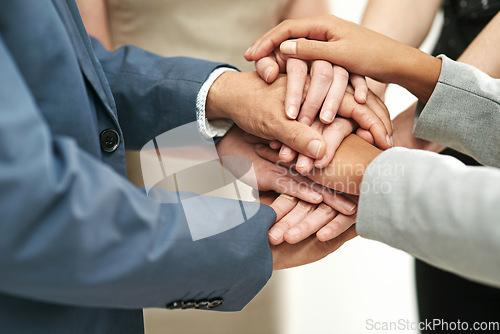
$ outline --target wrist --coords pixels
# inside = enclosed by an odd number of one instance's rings
[[[231,99],[232,95],[230,91],[231,86],[231,82],[234,81],[234,77],[238,75],[240,72],[228,71],[223,73],[214,81],[209,90],[206,101],[205,111],[207,119],[212,120],[212,119],[231,118],[227,106],[231,104]]]
[[[441,60],[425,53],[419,50],[408,47],[408,53],[402,57],[403,60],[401,70],[397,72],[401,73],[394,82],[409,90],[413,94],[422,102],[426,103],[432,94],[439,79],[441,70]]]

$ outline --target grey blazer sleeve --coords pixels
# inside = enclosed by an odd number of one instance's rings
[[[500,170],[488,167],[467,167],[456,159],[429,152],[399,148],[393,148],[383,153],[370,164],[363,180],[358,212],[357,229],[360,236],[380,241],[407,252],[416,257],[433,265],[477,281],[500,287]]]
[[[414,132],[415,136],[455,149],[474,158],[483,164],[500,168],[500,80],[492,78],[475,68],[471,66],[453,61],[444,56],[439,56],[442,60],[442,68],[439,80],[433,93],[418,119]]]

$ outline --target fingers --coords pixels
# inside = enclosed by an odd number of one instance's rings
[[[327,147],[326,152],[322,159],[317,160],[314,165],[315,167],[320,169],[327,167],[332,161],[335,154],[338,148],[344,139],[354,131],[357,126],[355,122],[351,119],[346,119],[341,117],[337,117],[334,122],[329,125],[325,125],[323,132],[323,136],[328,144]]]
[[[323,105],[324,100],[328,93],[334,77],[333,67],[330,63],[320,60],[312,61],[311,70],[311,82],[303,105],[300,111],[299,120],[308,125],[312,124]]]
[[[338,237],[334,239],[324,242],[319,241],[316,236],[312,236],[297,244],[292,245],[287,243],[283,243],[277,246],[271,246],[271,250],[273,254],[273,269],[277,270],[289,268],[313,262],[325,257],[339,248],[346,242],[357,236],[355,225],[353,225],[345,232]]]
[[[291,162],[295,159],[296,155],[296,152],[287,146],[282,144],[279,154],[280,159],[285,162]]]
[[[313,210],[308,213],[301,221],[297,223],[293,226],[285,233],[284,237],[285,241],[291,244],[297,243],[303,240],[312,235],[331,221],[338,213],[326,204],[320,204]]]
[[[272,226],[268,233],[269,237],[269,242],[273,245],[279,244],[283,242],[285,233],[303,220],[311,211],[315,209],[316,205],[311,204],[303,201],[299,201],[294,207],[285,214],[285,216]],[[285,205],[287,209],[291,206],[289,202],[282,205]]]
[[[370,131],[375,139],[375,143],[382,149],[387,149],[392,147],[389,134],[385,124],[374,110],[372,110],[373,104],[360,104],[355,101],[353,94],[346,93],[339,109],[338,114],[346,118],[353,118],[360,126],[362,128]],[[378,104],[374,107],[381,108]]]
[[[272,162],[289,167],[290,167],[291,163],[283,162],[280,158],[279,153],[268,146],[267,145],[257,144],[255,147],[255,151],[260,157]]]
[[[388,109],[384,103],[379,97],[372,93],[369,93],[369,98],[368,96],[367,104],[378,116],[382,121],[387,130],[388,136],[387,141],[389,141],[392,147],[394,146],[392,137],[393,133],[392,122],[390,117],[390,113]]]
[[[274,82],[278,76],[279,72],[279,66],[274,56],[268,56],[258,60],[255,64],[256,70],[260,77],[264,80],[269,83]]]
[[[314,165],[314,160],[308,157],[303,155],[299,155],[295,167],[298,172],[303,175],[306,175],[313,169]]]
[[[279,141],[275,140],[273,140],[269,142],[269,146],[273,149],[276,150],[282,147],[282,145]]]
[[[358,128],[356,132],[356,136],[357,135],[364,140],[370,144],[374,145],[375,143],[374,137],[373,136],[370,131],[360,128]]]
[[[276,198],[270,205],[274,210],[276,213],[277,217],[276,221],[278,222],[295,207],[299,200],[297,198],[282,194]]]
[[[300,108],[302,101],[304,90],[308,74],[308,68],[307,63],[301,60],[297,59],[289,59],[286,66],[287,70],[287,85],[285,101],[285,108],[286,114],[289,119],[296,119],[299,113]]]
[[[312,189],[313,182],[305,177],[298,175],[293,175],[294,171],[289,171],[287,172],[272,176],[274,179],[268,181],[266,187],[277,192],[296,197],[310,203],[317,204],[323,201],[322,189]]]
[[[297,159],[296,165],[295,168],[297,171],[303,175],[306,175],[313,169],[314,165],[314,160],[304,155],[300,154]],[[304,119],[299,120],[307,125],[312,125],[311,126],[311,128],[319,133],[323,133],[323,131],[324,125],[319,121],[315,121],[311,124],[309,123],[309,119],[306,118]],[[327,145],[327,152],[328,150],[330,145]],[[302,117],[302,111],[301,114],[299,117]],[[282,156],[280,153],[280,157],[282,158]]]
[[[331,59],[333,49],[331,47],[332,42],[317,41],[302,39],[293,40],[285,41],[280,45],[280,50],[284,55],[291,56],[301,59],[306,60],[316,60],[320,59],[328,61],[335,63]]]
[[[253,144],[270,144],[269,140],[264,139],[253,135],[246,132],[242,132],[243,139],[247,142]]]
[[[349,79],[349,74],[344,68],[335,65],[333,68],[333,82],[329,90],[325,100],[320,114],[320,118],[323,123],[328,124],[332,123],[338,110],[344,95]]]
[[[366,78],[362,76],[355,74],[351,74],[350,81],[355,91],[354,97],[357,102],[362,104],[366,103],[367,99],[368,89]]]
[[[323,202],[335,210],[343,214],[348,215],[353,215],[357,210],[357,204],[352,200],[350,200],[347,196],[328,188],[320,186],[322,185],[315,184],[313,187],[314,190],[322,194],[323,198]]]
[[[320,40],[326,40],[328,30],[327,26],[335,24],[334,20],[339,20],[332,16],[326,16],[321,18],[294,20],[287,20],[281,23],[257,40],[253,44],[245,53],[245,58],[250,61],[253,60],[257,60],[267,55],[284,41],[294,38],[306,38]]]
[[[348,216],[342,214],[338,214],[332,221],[327,224],[319,230],[316,234],[318,240],[323,241],[328,241],[333,239],[337,237],[346,231],[355,224],[356,220],[356,215]]]
[[[321,159],[324,155],[326,151],[326,144],[323,136],[309,126],[293,120],[284,120],[282,124],[275,127],[275,129],[279,129],[274,134],[274,138],[296,151],[312,158]]]

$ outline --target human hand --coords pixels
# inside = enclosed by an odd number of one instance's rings
[[[239,179],[252,187],[261,191],[274,191],[290,195],[311,203],[320,203],[324,201],[337,210],[347,215],[353,215],[356,211],[356,203],[344,196],[319,185],[307,178],[290,169],[269,161],[260,157],[255,151],[254,145],[245,140],[245,133],[235,125],[216,145],[219,156],[223,157],[234,156],[243,157],[251,161],[256,177],[257,185],[253,178],[247,179],[246,170],[242,172],[240,164],[235,160],[235,164],[225,163],[224,166],[229,170]]]
[[[256,65],[257,71],[261,76],[265,74],[266,81],[271,81],[281,68],[286,65],[287,69],[287,90],[285,102],[285,108],[287,112],[287,117],[294,118],[298,115],[298,121],[307,125],[311,125],[315,119],[321,107],[320,120],[326,124],[331,124],[336,114],[356,120],[365,131],[360,130],[359,135],[371,143],[375,140],[378,146],[384,149],[392,147],[392,125],[389,113],[383,102],[370,91],[368,91],[364,78],[360,79],[362,83],[357,83],[358,89],[347,86],[350,74],[342,68],[323,61],[314,61],[311,70],[311,83],[304,98],[303,88],[308,74],[308,67],[305,61],[277,55],[265,57],[258,61]],[[282,159],[292,161],[296,154],[288,146],[282,145]],[[280,143],[272,142],[271,147],[276,148],[281,147]],[[353,77],[350,82],[359,82],[360,77]],[[359,102],[360,98],[355,97],[362,91],[362,103]],[[299,114],[300,102],[305,99]],[[368,103],[368,108],[362,108],[364,103]],[[324,160],[326,166],[330,161]],[[350,102],[345,100],[351,96]],[[346,95],[346,91],[353,96]],[[273,69],[269,73],[269,68]]]
[[[337,151],[331,164],[323,169],[315,169],[308,174],[308,178],[328,188],[352,195],[359,195],[360,193],[363,176],[368,166],[382,151],[371,145],[356,135],[351,134],[342,142]],[[278,152],[267,145],[258,145],[256,149],[257,154],[267,160],[289,167],[293,167],[293,164],[284,162],[280,159]]]
[[[335,153],[343,139],[353,132],[357,128],[357,135],[369,143],[374,144],[374,138],[371,132],[362,127],[358,128],[358,125],[352,119],[362,119],[362,124],[366,127],[369,125],[372,119],[377,117],[381,119],[385,128],[388,132],[385,139],[387,143],[386,146],[393,147],[392,130],[392,124],[388,110],[383,102],[369,90],[367,96],[367,102],[364,104],[358,104],[353,96],[354,90],[349,86],[346,91],[339,109],[339,114],[348,118],[337,117],[332,124],[324,126],[320,121],[313,123],[312,128],[321,133],[327,142],[327,150],[324,157],[315,161],[307,157],[300,155],[297,161],[296,168],[301,174],[305,175],[311,171],[313,166],[320,169],[328,166],[332,160]],[[285,162],[291,162],[297,154],[292,150],[284,145],[281,148],[279,158]],[[281,146],[270,144],[274,150]]]
[[[431,94],[439,77],[441,66],[441,61],[416,49],[398,42],[383,35],[331,15],[319,17],[285,21],[258,39],[245,54],[245,59],[256,61],[268,55],[278,46],[283,54],[306,60],[317,59],[325,60],[343,67],[350,72],[368,76],[385,83],[397,83],[406,88],[425,103]],[[299,40],[286,41],[291,38],[299,38]]]
[[[393,133],[395,145],[408,148],[424,150],[436,152],[438,153],[444,150],[446,147],[426,140],[415,137],[412,135],[414,124],[414,120],[417,103],[415,103],[406,110],[401,113],[395,118],[393,122],[394,126],[394,133]]]
[[[324,203],[317,205],[305,202],[296,198],[285,195],[280,195],[271,205],[277,215],[277,221],[268,232],[270,245],[277,245],[285,241],[290,244],[294,244],[304,240],[315,233],[319,241],[326,241],[334,239],[343,233],[355,223],[356,219],[356,215],[343,215]],[[350,197],[354,202],[358,202],[356,197]]]
[[[332,124],[326,125],[316,119],[312,125],[311,128],[322,134],[328,144],[326,152],[322,159],[316,160],[316,161],[306,156],[299,154],[294,168],[302,175],[307,175],[314,167],[319,168],[323,168],[329,165],[333,159],[336,151],[344,139],[353,132],[358,126],[353,120],[340,117],[336,117]],[[286,162],[291,162],[295,157],[295,152],[285,146],[281,148],[279,158]]]
[[[286,85],[286,76],[281,76],[271,84],[268,84],[261,79],[256,72],[225,72],[213,83],[207,97],[206,108],[206,115],[208,119],[230,118],[244,131],[269,140],[277,140],[303,154],[316,159],[320,159],[326,154],[326,143],[321,135],[306,125],[287,118],[284,111],[284,104]]]
[[[322,241],[314,235],[312,235],[303,240],[293,244],[286,242],[278,243],[280,244],[271,243],[271,249],[273,257],[273,269],[276,270],[285,269],[307,264],[321,259],[340,248],[345,242],[350,240],[357,236],[355,224],[351,224],[349,228],[338,236],[327,241]],[[355,217],[350,219],[354,221]],[[348,223],[343,225],[348,225]]]
[[[266,82],[271,83],[278,77],[279,73],[287,73],[287,89],[285,103],[285,110],[288,118],[301,120],[306,124],[310,125],[320,111],[319,118],[324,124],[329,124],[333,121],[341,102],[347,86],[350,82],[355,91],[354,95],[357,102],[362,104],[366,102],[367,94],[367,84],[365,78],[355,74],[351,74],[341,67],[322,60],[306,61],[283,55],[277,47],[271,54],[257,61],[255,65],[257,72]],[[306,95],[305,93],[306,78],[310,72],[311,83]],[[305,95],[305,101],[301,107]]]

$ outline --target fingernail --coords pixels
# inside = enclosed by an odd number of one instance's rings
[[[265,81],[268,82],[268,79],[272,71],[272,67],[270,67],[266,70]]]
[[[300,117],[299,122],[307,125],[311,125],[313,123],[309,117],[305,116],[301,117],[301,119]]]
[[[296,119],[296,118],[298,114],[298,109],[294,106],[290,106],[287,110],[287,117],[291,119]]]
[[[322,112],[321,115],[324,122],[330,123],[332,122],[334,118],[334,114],[332,110],[326,110]]]
[[[296,166],[296,170],[303,175],[307,174],[308,172],[309,166],[307,161],[298,161],[297,165]]]
[[[248,54],[252,47],[250,47],[245,51],[245,55]]]
[[[273,233],[271,232],[269,232],[268,235],[269,236],[273,239],[277,241],[279,240],[277,236],[273,235]]]
[[[318,158],[319,158],[319,154],[323,144],[320,140],[312,140],[308,146],[308,151],[313,157]]]
[[[364,103],[366,103],[367,99],[367,96],[364,94],[363,93],[360,97],[361,101]]]
[[[347,212],[351,212],[355,210],[356,208],[356,204],[351,203],[347,203],[344,205],[344,209],[345,208]]]
[[[323,195],[321,194],[317,194],[318,196],[313,199],[317,202],[324,200],[323,199]]]
[[[393,145],[394,147],[393,138],[388,135],[386,135],[386,140],[389,145],[389,146],[393,147]]]
[[[291,148],[287,147],[283,147],[281,151],[281,155],[284,155],[289,156],[293,154],[293,152]]]
[[[286,199],[291,201],[295,201],[296,199],[295,197],[285,194],[281,193],[279,197],[283,198],[281,199]]]
[[[297,44],[296,42],[288,41],[284,41],[280,46],[281,53],[282,52],[286,54],[290,54],[294,55],[296,54]]]

